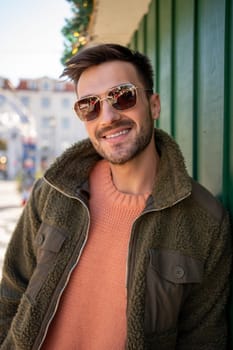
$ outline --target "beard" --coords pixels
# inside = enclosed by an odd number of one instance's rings
[[[96,150],[101,156],[112,164],[117,165],[122,165],[132,160],[141,154],[147,147],[150,143],[153,135],[154,129],[154,123],[152,117],[148,116],[141,128],[138,134],[137,133],[133,140],[127,141],[127,143],[122,142],[112,146],[112,150],[109,150],[102,146],[97,140],[101,138],[104,133],[113,129],[117,127],[121,127],[122,126],[132,128],[136,124],[130,120],[125,120],[117,121],[110,126],[101,130],[96,133],[96,139],[91,141],[93,145]]]

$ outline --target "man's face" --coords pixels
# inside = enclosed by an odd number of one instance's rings
[[[154,95],[148,100],[146,93],[143,89],[144,87],[133,65],[129,63],[120,61],[113,61],[94,66],[89,68],[82,73],[77,86],[77,94],[79,99],[91,95],[96,95],[102,98],[106,97],[107,90],[122,83],[130,83],[142,89],[137,89],[137,101],[135,106],[125,110],[115,110],[107,100],[102,101],[99,115],[96,119],[86,122],[85,125],[90,139],[97,152],[104,158],[113,164],[123,164],[135,158],[145,150],[149,144],[153,143],[152,138],[154,126],[154,119],[158,118],[160,107],[158,95]],[[156,112],[152,105],[157,107]]]

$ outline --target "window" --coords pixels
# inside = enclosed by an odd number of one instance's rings
[[[46,108],[50,107],[51,103],[51,102],[50,98],[46,97],[42,97],[41,100],[41,106],[44,108]]]
[[[4,105],[6,100],[5,96],[4,96],[0,94],[0,106],[3,106]]]
[[[28,82],[28,86],[30,90],[36,90],[37,88],[37,82],[34,80],[29,80]]]
[[[30,105],[30,98],[27,96],[22,96],[20,99],[23,105],[27,107]]]
[[[67,98],[63,98],[61,102],[62,102],[62,106],[65,108],[69,108],[70,106],[70,100]]]
[[[52,85],[47,81],[43,81],[42,84],[42,88],[41,86],[42,90],[47,90],[47,91],[51,89],[50,85]]]

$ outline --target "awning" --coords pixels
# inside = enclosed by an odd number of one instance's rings
[[[94,0],[94,9],[88,31],[90,38],[90,43],[103,43],[110,42],[119,43],[125,45],[129,43],[134,32],[137,28],[143,16],[148,12],[148,8],[151,0]]]

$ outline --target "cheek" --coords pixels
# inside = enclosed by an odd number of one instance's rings
[[[153,119],[152,118],[151,112],[149,107],[145,107],[143,108],[138,108],[137,113],[132,114],[131,119],[138,125],[142,125],[146,123],[144,122],[148,122],[149,119]]]

